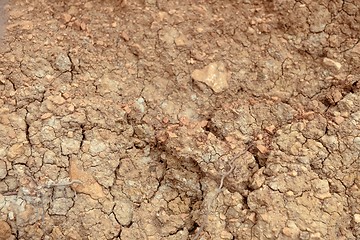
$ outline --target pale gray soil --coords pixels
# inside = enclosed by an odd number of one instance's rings
[[[360,0],[274,0],[176,1],[156,0],[90,1],[10,0],[6,7],[8,18],[2,13],[4,38],[0,53],[0,239],[121,239],[125,240],[196,239],[360,239],[360,40]]]

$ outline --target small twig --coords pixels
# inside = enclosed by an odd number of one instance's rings
[[[1,193],[1,195],[6,196],[18,195],[17,194],[19,193],[16,191],[8,191],[10,192],[5,192]]]
[[[83,184],[83,182],[79,180],[75,179],[73,180],[69,181],[71,182],[55,183],[49,184],[44,186],[44,187],[49,188],[62,187],[69,186],[73,184]]]
[[[211,199],[210,198],[209,204],[207,208],[203,218],[203,222],[199,229],[197,233],[194,237],[193,240],[197,240],[206,225],[207,225],[210,208],[217,197],[222,190],[223,184],[226,177],[231,174],[231,172],[236,168],[233,164],[229,171],[222,174],[221,177],[220,183],[215,193]]]
[[[226,172],[221,174],[220,184],[216,190],[215,194],[213,196],[210,200],[203,217],[203,221],[199,229],[193,239],[193,240],[197,240],[208,222],[208,217],[210,210],[210,208],[217,197],[222,190],[225,178],[229,176],[235,169],[236,167],[233,162],[234,161],[238,158],[246,153],[253,145],[254,144],[250,144],[245,150],[238,154],[234,156],[230,162],[230,166],[231,166],[230,170]]]
[[[229,171],[222,174],[221,181],[220,179],[220,184],[218,188],[218,190],[221,190],[223,186],[224,182],[224,180],[227,176],[231,174],[232,170],[233,172],[236,167],[234,166],[236,165],[232,165]]]

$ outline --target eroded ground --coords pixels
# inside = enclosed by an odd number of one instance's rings
[[[103,1],[30,1],[14,0],[9,3],[5,38],[2,42],[0,63],[0,239],[237,239],[360,239],[360,160],[360,81],[360,2],[356,0],[190,1],[143,0]]]

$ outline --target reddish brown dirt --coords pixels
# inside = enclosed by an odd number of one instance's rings
[[[192,239],[360,239],[360,91],[360,2],[356,0],[322,0],[318,1],[276,0],[174,1],[156,0],[90,1],[10,0],[0,21],[3,36],[0,58],[0,239],[121,239],[125,240]]]

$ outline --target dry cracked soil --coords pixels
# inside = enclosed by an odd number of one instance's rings
[[[245,239],[297,239],[306,240],[327,239],[354,240],[360,238],[360,0],[193,0],[177,1],[155,0],[56,0],[1,0],[0,32],[2,37],[0,51],[0,239],[117,239],[128,240]]]

